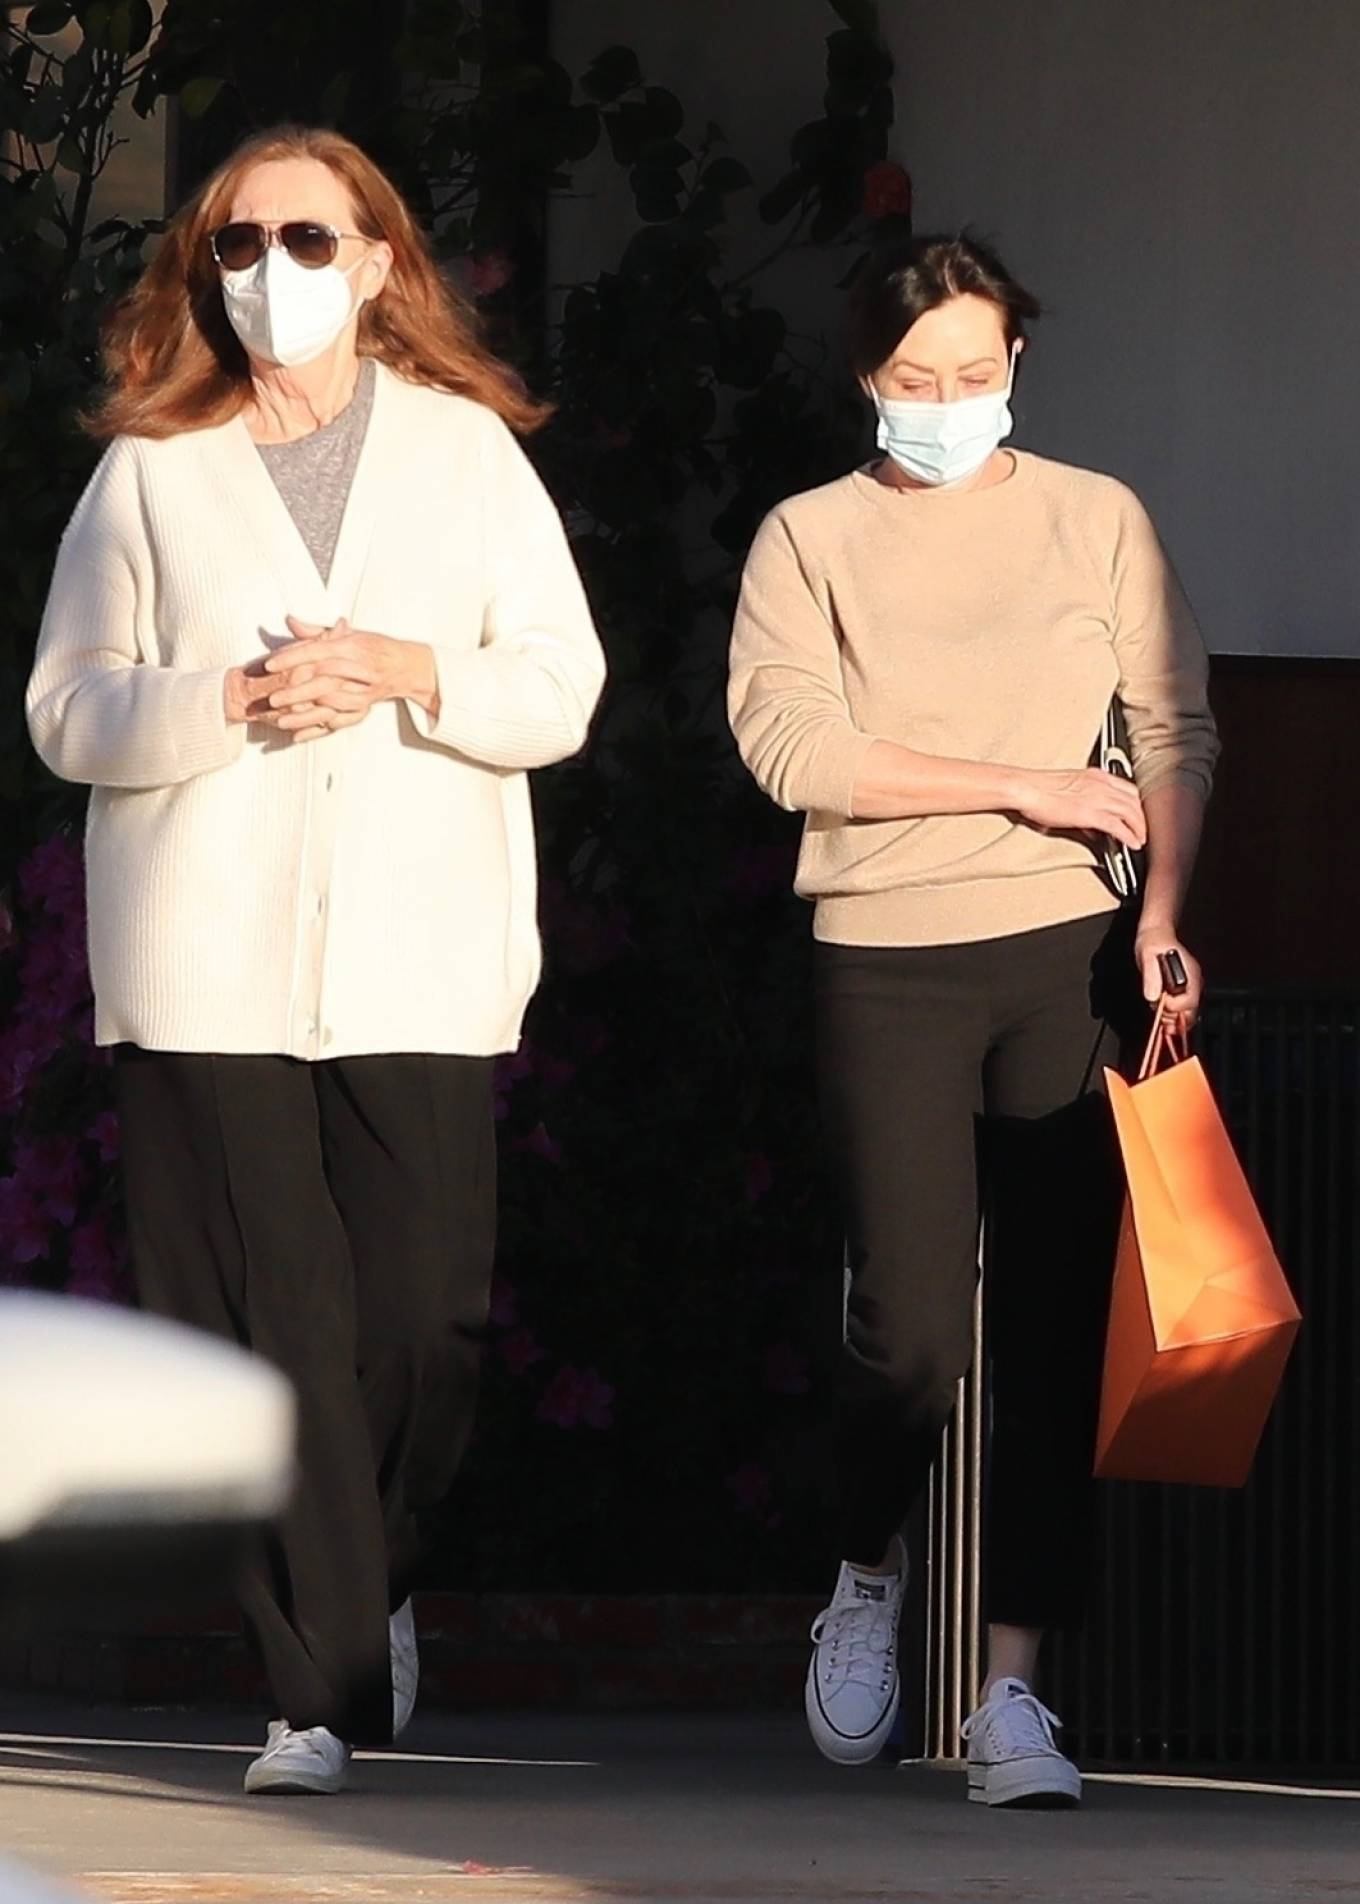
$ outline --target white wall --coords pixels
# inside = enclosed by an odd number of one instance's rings
[[[879,0],[898,63],[896,153],[916,178],[919,226],[975,223],[1050,306],[1024,377],[1017,440],[1039,451],[1117,472],[1144,495],[1183,574],[1214,649],[1230,652],[1360,655],[1360,0]],[[653,81],[675,87],[699,123],[714,118],[767,186],[780,174],[787,133],[819,110],[823,36],[839,24],[825,0],[557,0],[556,52],[575,70],[611,40],[633,44]],[[556,223],[556,265],[573,272],[614,255],[622,208],[605,197],[564,207]],[[832,269],[799,261],[770,288],[806,329],[833,322]]]
[[[898,65],[899,140],[918,187],[918,225],[973,223],[997,237],[1008,260],[1051,307],[1026,374],[1018,439],[1043,452],[1111,470],[1135,484],[1154,511],[1216,650],[1360,655],[1360,0],[923,0],[884,0]]]

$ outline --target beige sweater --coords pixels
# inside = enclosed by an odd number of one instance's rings
[[[816,934],[825,941],[868,946],[961,943],[1032,930],[1116,906],[1092,846],[1074,837],[1046,835],[1000,812],[872,822],[853,818],[852,792],[866,753],[877,738],[939,756],[1040,769],[1086,766],[1116,690],[1125,710],[1136,777],[1142,793],[1176,780],[1208,793],[1218,743],[1206,696],[1207,658],[1194,619],[1144,510],[1129,489],[1111,478],[1018,452],[1011,476],[992,488],[930,492],[888,488],[864,470],[781,504],[763,524],[747,564],[734,631],[729,712],[742,755],[760,784],[781,806],[808,814],[796,889],[817,902]]]

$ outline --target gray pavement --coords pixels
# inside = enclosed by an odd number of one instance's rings
[[[1360,1790],[1271,1787],[1256,1790],[1111,1780],[1094,1781],[1078,1814],[1005,1814],[965,1803],[959,1772],[928,1767],[844,1772],[821,1763],[795,1719],[492,1716],[418,1719],[401,1752],[359,1759],[353,1791],[338,1799],[245,1801],[239,1782],[256,1733],[240,1715],[106,1712],[11,1698],[0,1716],[0,1848],[114,1904],[470,1904],[572,1900],[692,1900],[704,1904],[971,1900],[1037,1904],[1264,1904],[1264,1900],[1360,1898]]]

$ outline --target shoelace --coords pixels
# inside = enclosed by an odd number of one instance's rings
[[[277,1750],[286,1746],[302,1745],[309,1751],[324,1757],[329,1751],[324,1728],[295,1729],[286,1726],[271,1742],[270,1750]]]
[[[829,1640],[828,1669],[841,1685],[851,1681],[880,1690],[886,1690],[891,1681],[895,1658],[896,1636],[892,1623],[876,1605],[851,1603],[837,1608],[827,1608],[814,1623],[811,1630],[812,1641],[820,1647],[824,1640]]]
[[[1009,1694],[1003,1699],[990,1701],[965,1721],[960,1735],[966,1744],[978,1733],[985,1731],[991,1744],[995,1744],[998,1732],[1005,1730],[1004,1747],[997,1757],[1023,1757],[1027,1751],[1044,1753],[1057,1751],[1055,1732],[1062,1721],[1031,1692]]]

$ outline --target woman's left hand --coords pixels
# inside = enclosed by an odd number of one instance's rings
[[[1135,942],[1135,955],[1142,980],[1145,999],[1154,1006],[1165,997],[1166,1010],[1177,1020],[1180,1031],[1188,1032],[1197,1020],[1202,1002],[1204,986],[1203,972],[1199,963],[1182,942],[1176,930],[1145,923],[1139,927]],[[1180,994],[1166,993],[1159,959],[1171,952],[1178,953],[1188,980],[1187,990]]]
[[[354,629],[343,619],[330,628],[287,618],[296,645],[275,652],[264,664],[266,675],[278,680],[269,693],[265,723],[304,742],[361,722],[376,702],[408,698],[431,710],[439,693],[433,653],[427,645]]]

